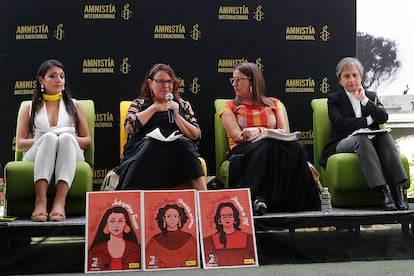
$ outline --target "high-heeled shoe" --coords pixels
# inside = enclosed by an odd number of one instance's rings
[[[267,211],[267,205],[265,201],[262,199],[258,198],[253,202],[253,206],[252,207],[254,215],[259,216],[263,216]]]

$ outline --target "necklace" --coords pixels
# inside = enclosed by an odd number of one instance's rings
[[[51,95],[47,94],[42,94],[43,100],[48,101],[56,101],[60,100],[61,96],[62,96],[62,92],[59,92],[59,93]]]

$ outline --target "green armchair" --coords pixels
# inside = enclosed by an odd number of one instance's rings
[[[227,154],[229,150],[229,144],[226,130],[224,128],[219,114],[226,101],[231,99],[217,99],[214,101],[215,113],[214,121],[215,133],[215,146],[216,168],[216,175],[217,179],[221,181],[224,185],[224,187],[229,187],[228,181],[229,173],[228,174],[229,166],[229,162],[227,159]],[[289,122],[287,113],[286,108],[283,103],[281,103],[285,113],[285,116],[288,129],[289,131]]]
[[[312,99],[311,104],[313,112],[313,146],[315,167],[319,171],[322,184],[329,187],[332,198],[333,205],[339,207],[378,205],[381,204],[381,197],[378,196],[375,191],[370,190],[360,169],[357,163],[356,154],[352,153],[338,153],[330,156],[325,169],[319,165],[319,161],[323,148],[327,144],[330,134],[330,122],[328,114],[327,98]],[[409,176],[409,167],[407,158],[401,154],[403,165]],[[410,179],[403,184],[406,189],[410,186]]]
[[[15,154],[15,160],[7,163],[4,169],[4,178],[6,185],[7,211],[7,215],[14,216],[29,217],[34,207],[35,193],[33,170],[34,170],[34,162],[21,162],[23,154],[16,149]],[[86,197],[86,192],[93,191],[93,177],[94,155],[94,121],[95,115],[94,102],[91,100],[79,100],[85,111],[92,140],[91,146],[84,151],[85,161],[78,161],[76,167],[75,177],[68,195],[66,203],[66,215],[85,215]],[[51,184],[48,190],[48,204],[52,204],[55,191],[55,185]],[[24,100],[20,105],[18,114],[20,114],[22,107],[30,102]]]

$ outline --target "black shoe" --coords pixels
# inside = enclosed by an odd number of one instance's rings
[[[385,211],[392,211],[397,210],[396,204],[395,203],[392,197],[391,192],[388,185],[382,185],[380,189],[381,192],[383,197],[383,207]]]
[[[259,216],[263,216],[267,211],[267,205],[265,201],[261,199],[258,198],[254,201],[253,206],[253,211],[254,215]]]
[[[405,199],[406,197],[405,198],[404,188],[402,184],[398,184],[395,186],[396,192],[396,205],[399,210],[408,210],[408,204]]]

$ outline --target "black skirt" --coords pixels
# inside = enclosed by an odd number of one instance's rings
[[[274,212],[283,211],[293,211],[320,210],[320,202],[319,191],[309,167],[307,160],[307,154],[303,145],[298,141],[288,142],[271,139],[263,139],[253,143],[245,143],[237,146],[230,152],[229,157],[230,162],[229,171],[229,185],[232,187],[249,187],[251,191],[252,200],[259,197],[265,200],[268,206],[268,211]]]
[[[197,146],[189,139],[182,137],[174,141],[168,142],[164,142],[149,138],[146,138],[136,143],[133,149],[128,154],[128,158],[122,160],[118,168],[120,179],[117,190],[131,190],[170,189],[179,184],[183,184],[200,177],[204,175],[202,169],[201,163],[198,156]]]

